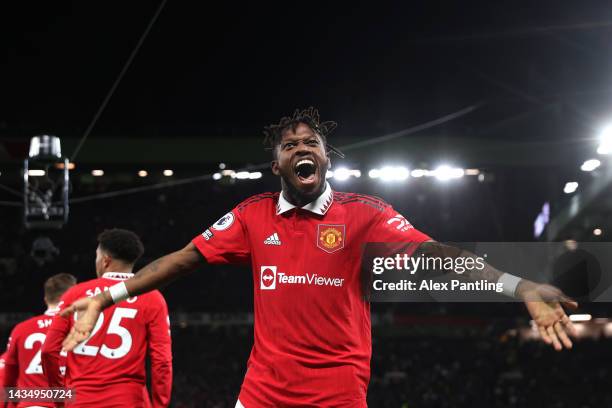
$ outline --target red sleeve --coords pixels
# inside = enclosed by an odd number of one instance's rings
[[[47,333],[45,341],[41,349],[41,361],[43,368],[43,372],[47,378],[50,387],[59,387],[63,386],[64,380],[60,369],[63,360],[60,355],[63,341],[68,334],[71,326],[69,318],[61,317],[58,313],[53,319],[52,323]],[[67,298],[68,292],[66,292],[59,304],[60,311],[72,303]]]
[[[152,404],[152,408],[165,407],[169,406],[172,386],[172,356],[170,330],[170,323],[168,313],[167,305],[161,293],[154,291],[151,297],[151,304],[149,310],[149,318],[147,324],[148,350],[151,363],[151,376]]]
[[[5,350],[5,353],[0,356],[0,387],[15,386],[13,385],[5,385],[4,381],[6,373],[7,368],[5,363],[7,354]],[[0,407],[5,408],[15,408],[17,404],[9,402],[0,402]],[[18,366],[13,366],[12,368],[8,368],[14,370],[13,372],[8,374],[13,376],[16,379],[11,381],[16,382],[18,375]],[[2,400],[6,399],[6,395],[4,393],[4,389],[0,389],[0,395],[2,398]]]
[[[19,373],[18,369],[19,369],[18,365],[14,364],[9,364],[5,363],[4,368],[3,387],[14,387],[16,386]]]
[[[419,244],[426,241],[432,240],[429,236],[416,229],[409,221],[396,211],[389,205],[383,211],[378,214],[370,228],[367,242],[402,243],[412,243]]]
[[[7,347],[6,351],[4,355],[4,370],[3,387],[12,387],[16,386],[17,381],[19,373],[18,352],[17,346],[18,342],[18,325],[12,331],[8,341]]]
[[[152,408],[150,400],[150,398],[147,387],[145,384],[143,387],[143,400],[144,404],[143,408]]]
[[[194,244],[206,259],[207,263],[216,264],[241,263],[249,263],[250,259],[250,244],[247,233],[246,225],[242,213],[235,209],[222,217],[209,228],[192,240]]]
[[[6,350],[4,354],[4,358],[5,364],[18,364],[18,353],[16,345],[17,345],[18,329],[18,325],[13,328],[13,329],[8,340]]]

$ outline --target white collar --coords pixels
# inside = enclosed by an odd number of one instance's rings
[[[129,279],[133,277],[135,275],[132,273],[112,272],[107,272],[102,275],[102,279],[103,278],[114,280],[118,280],[120,281]]]
[[[60,310],[59,307],[55,307],[57,308],[48,308],[44,313],[45,315],[50,316],[55,316],[59,311]]]
[[[331,206],[333,199],[333,192],[328,182],[326,182],[326,187],[322,194],[313,201],[301,207],[303,209],[319,215],[325,215]],[[279,215],[297,207],[285,199],[283,192],[281,191],[278,201],[277,206],[277,210],[276,214]]]

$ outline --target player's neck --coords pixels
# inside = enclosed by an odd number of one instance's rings
[[[306,195],[293,188],[290,183],[285,183],[284,181],[281,183],[282,187],[282,192],[283,196],[288,202],[297,207],[302,207],[314,201],[320,197],[324,193],[326,185],[327,184],[323,183],[316,193]]]
[[[129,274],[133,273],[133,265],[128,265],[121,263],[116,262],[115,263],[111,263],[108,267],[104,269],[100,275],[100,277],[106,273],[111,272],[118,273],[122,273]]]

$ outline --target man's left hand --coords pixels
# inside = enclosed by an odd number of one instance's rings
[[[574,309],[578,308],[578,303],[566,295],[559,289],[553,286],[545,284],[538,284],[524,279],[519,285],[516,292],[517,296],[523,300],[530,314],[533,319],[544,342],[548,344],[552,344],[556,351],[561,351],[563,348],[572,349],[572,342],[568,336],[576,336],[576,331],[575,327],[565,312],[564,307]]]

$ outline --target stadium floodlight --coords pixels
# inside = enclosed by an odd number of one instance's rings
[[[141,170],[138,172],[138,176],[143,178],[148,176],[148,172],[145,170]]]
[[[368,176],[373,179],[380,179],[386,182],[403,181],[409,178],[411,173],[406,167],[402,166],[385,166],[381,168],[375,168],[368,171]],[[361,172],[357,170],[353,170],[355,177],[361,177]]]
[[[577,182],[567,182],[564,187],[563,191],[564,193],[569,194],[574,193],[577,189],[579,185],[579,183]]]
[[[607,125],[609,126],[604,127],[599,135],[599,139],[600,143],[597,149],[598,154],[606,155],[612,153],[612,125]]]
[[[593,231],[593,235],[597,236],[601,236],[603,232],[601,228],[595,228]]]
[[[249,175],[249,179],[258,179],[262,178],[263,175],[262,172],[251,172]]]
[[[174,175],[174,171],[170,169],[167,169],[163,170],[163,175],[167,177],[170,177]]]
[[[590,172],[598,168],[601,164],[600,160],[594,159],[589,159],[591,160],[587,160],[581,165],[580,169],[586,172]]]
[[[224,169],[226,170],[221,171],[221,176],[225,177],[229,177],[233,179],[236,178],[236,173],[234,170],[228,169]]]
[[[235,178],[243,180],[244,179],[249,179],[250,173],[251,172],[245,171],[240,171],[235,174]]]
[[[219,173],[214,173],[212,177],[214,181],[215,180],[220,180],[222,177],[223,176]]]
[[[476,168],[472,168],[468,169],[465,169],[465,175],[470,176],[476,176],[480,174],[480,170]]]
[[[420,178],[426,176],[428,176],[429,172],[428,170],[424,169],[415,169],[410,172],[411,177],[416,178]]]
[[[464,169],[451,167],[447,165],[441,165],[434,170],[431,174],[439,180],[442,181],[449,181],[447,180],[462,178],[465,173]]]
[[[590,321],[592,318],[593,317],[589,314],[571,314],[569,317],[572,322],[579,322]]]
[[[345,167],[340,167],[334,171],[333,177],[335,180],[342,181],[348,180],[350,176],[349,170]]]
[[[55,164],[55,168],[59,169],[63,169],[65,168],[65,164],[62,162]],[[74,162],[69,162],[68,164],[68,168],[69,170],[73,170],[77,167],[76,166]]]
[[[91,171],[92,176],[99,177],[104,175],[104,171],[101,169],[95,169]]]
[[[349,169],[345,167],[341,167],[333,171],[333,178],[336,180],[341,181],[345,181],[349,179],[351,177],[359,178],[361,176],[361,172],[358,170],[353,169]]]
[[[410,173],[406,167],[400,166],[386,166],[382,168],[378,172],[379,178],[383,181],[388,182],[401,181],[405,180],[409,177]]]
[[[29,176],[38,177],[43,177],[46,175],[46,171],[41,169],[30,169],[28,170],[28,174]]]

